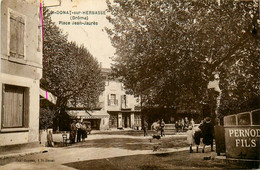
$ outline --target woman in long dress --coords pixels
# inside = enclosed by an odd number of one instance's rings
[[[213,149],[213,141],[214,131],[214,127],[211,122],[211,119],[208,117],[206,117],[204,122],[200,127],[201,131],[202,129],[203,140],[203,144],[204,144],[202,152],[204,153],[205,146],[207,145],[211,145],[211,151],[215,151]]]

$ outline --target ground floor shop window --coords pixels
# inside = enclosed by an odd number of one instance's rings
[[[3,85],[2,106],[2,123],[1,121],[2,128],[21,128],[28,127],[28,88],[18,86],[8,85],[4,84],[6,85]]]
[[[135,126],[141,126],[141,115],[139,114],[135,114],[134,117]]]
[[[118,120],[117,115],[111,114],[109,120],[109,127],[112,128],[117,128],[117,118]]]

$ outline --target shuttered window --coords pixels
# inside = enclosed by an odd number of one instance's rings
[[[26,90],[26,88],[17,86],[8,85],[4,85],[3,88],[3,98],[2,123],[2,127],[5,128],[12,128],[17,127],[15,128],[22,127],[28,127],[28,116],[26,106],[27,108],[27,103],[25,98],[27,97]]]
[[[24,49],[25,41],[24,37],[25,29],[25,21],[24,17],[20,16],[17,15],[12,12],[10,12],[10,56],[13,57],[20,58],[24,58]]]

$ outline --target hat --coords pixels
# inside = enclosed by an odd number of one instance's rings
[[[211,118],[210,117],[206,117],[205,120],[206,123],[210,123],[211,122]]]

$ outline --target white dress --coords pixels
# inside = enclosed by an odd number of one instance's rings
[[[194,143],[194,137],[193,139],[194,131],[193,130],[189,130],[185,133],[187,133],[187,143],[191,145]]]

